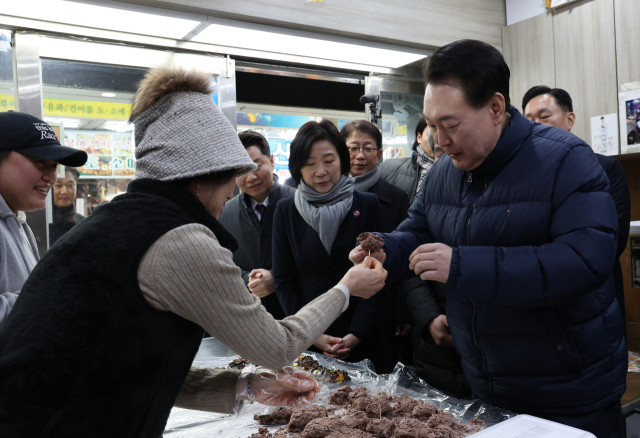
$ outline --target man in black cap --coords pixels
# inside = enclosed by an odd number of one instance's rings
[[[59,163],[75,167],[84,165],[88,155],[83,151],[61,145],[51,127],[40,119],[24,113],[10,111],[0,113],[0,325],[9,313],[15,302],[24,283],[39,259],[35,238],[26,222],[25,213],[45,208],[48,192],[56,181],[56,168]]]

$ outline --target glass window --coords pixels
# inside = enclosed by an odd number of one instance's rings
[[[415,138],[415,129],[421,117],[423,117],[423,95],[382,92],[381,97],[383,145],[384,149],[383,156],[384,159],[410,157],[412,153],[412,148]]]
[[[147,69],[42,59],[42,72],[45,121],[61,128],[61,142],[66,145],[86,151],[90,158],[85,165],[76,169],[68,168],[61,170],[53,194],[53,222],[50,227],[50,245],[75,225],[91,214],[98,205],[108,202],[118,195],[125,192],[128,184],[134,178],[135,170],[133,125],[128,122],[131,111],[131,102],[138,84]]]
[[[288,109],[281,107],[266,107],[238,102],[237,121],[237,133],[247,130],[254,130],[267,138],[274,161],[275,172],[282,182],[290,176],[289,165],[290,147],[291,143],[301,126],[310,121],[319,121],[324,118],[332,122],[340,129],[346,124],[355,120],[364,119],[364,114],[333,110],[318,110],[310,108],[300,108],[292,107]]]
[[[11,39],[11,31],[0,29],[0,111],[15,110],[14,94],[13,71]]]

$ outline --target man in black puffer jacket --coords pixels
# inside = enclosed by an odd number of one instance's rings
[[[409,211],[409,218],[391,234],[385,234],[386,267],[389,272],[388,281],[401,280],[415,273],[423,279],[446,283],[447,317],[456,350],[461,354],[464,374],[475,396],[495,406],[541,417],[592,432],[599,438],[623,437],[620,399],[626,388],[627,352],[620,306],[617,301],[612,271],[616,254],[617,219],[608,179],[587,143],[563,130],[530,122],[509,103],[509,68],[496,48],[479,41],[461,40],[440,48],[430,59],[425,72],[425,117],[448,156],[439,160],[428,173],[419,197]],[[350,257],[355,263],[364,258],[362,248],[355,248]]]

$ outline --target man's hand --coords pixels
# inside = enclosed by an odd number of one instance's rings
[[[263,269],[256,269],[251,271],[249,275],[249,279],[248,288],[250,292],[260,298],[263,298],[275,292],[275,284],[274,279],[272,275],[269,270]]]
[[[313,345],[317,348],[321,350],[324,354],[330,357],[336,357],[334,349],[337,351],[346,350],[347,353],[350,350],[345,345],[343,338],[334,337],[324,334],[319,336],[316,340]]]
[[[376,259],[368,256],[364,258],[363,263],[352,267],[345,275],[339,283],[345,285],[349,290],[350,295],[367,299],[379,291],[384,287],[388,272],[382,267],[382,263]]]
[[[410,263],[409,267],[423,280],[432,280],[444,283],[448,280],[452,256],[452,248],[442,243],[435,243],[433,244],[425,244],[420,246],[413,252],[409,258]]]
[[[369,254],[359,245],[349,253],[349,257],[350,261],[356,265],[360,265]],[[386,259],[386,254],[381,250],[371,253],[371,257],[377,259],[382,265]]]
[[[431,335],[435,342],[437,346],[442,347],[453,347],[453,342],[451,334],[449,328],[447,320],[446,315],[440,315],[432,320],[429,324],[429,328]]]
[[[288,367],[275,372],[261,372],[252,376],[251,392],[254,400],[265,405],[280,406],[300,406],[312,401],[320,388],[314,377],[308,372],[292,367]]]
[[[413,327],[411,324],[403,323],[396,323],[396,327],[395,334],[397,336],[405,337],[409,335],[410,334]]]
[[[356,336],[352,334],[348,334],[343,338],[341,343],[332,345],[332,353],[323,353],[327,356],[336,358],[341,360],[345,360],[350,354],[350,351],[357,347],[361,341]]]

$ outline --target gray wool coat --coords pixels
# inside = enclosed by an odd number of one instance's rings
[[[18,217],[14,214],[0,195],[0,325],[9,313],[19,295],[21,289],[34,267],[33,260],[38,261],[39,256],[34,235],[24,219],[24,213],[20,212]],[[20,228],[24,230],[29,244],[24,240]],[[32,254],[33,258],[29,256],[28,251]]]

